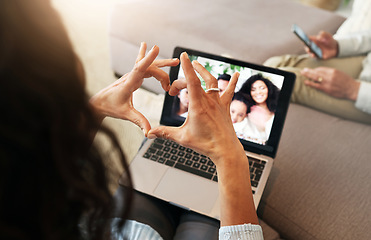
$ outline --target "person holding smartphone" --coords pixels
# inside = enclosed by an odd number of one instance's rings
[[[312,51],[306,46],[305,49],[308,54],[302,55],[287,55],[270,58],[263,64],[272,67],[279,67],[296,73],[297,79],[292,97],[292,102],[302,104],[340,117],[365,123],[371,123],[371,19],[370,15],[371,9],[371,2],[363,0],[355,0],[354,2],[351,16],[344,22],[335,35],[322,31],[316,35],[308,37],[322,50],[322,59],[318,59]]]

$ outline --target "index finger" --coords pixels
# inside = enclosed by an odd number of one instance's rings
[[[323,85],[317,82],[306,80],[305,79],[304,84],[310,87],[312,87],[319,90],[322,90],[323,86]]]
[[[201,97],[204,90],[202,89],[200,81],[196,74],[192,65],[188,57],[187,53],[183,52],[180,57],[181,61],[181,65],[186,78],[187,86],[189,97],[191,99],[197,99]],[[192,101],[191,101],[189,102],[194,102]]]
[[[213,88],[218,88],[218,84],[216,79],[197,61],[193,61],[192,64],[194,68],[200,75],[202,77],[206,84],[206,89]]]
[[[314,69],[304,68],[301,72],[302,75],[312,80],[317,81],[319,77],[319,75],[316,70],[317,69]]]
[[[142,42],[140,48],[136,61],[136,63],[137,63],[144,58],[147,46],[148,45],[144,42]]]
[[[139,88],[143,81],[143,79],[145,72],[148,68],[153,62],[157,56],[159,52],[159,48],[155,45],[149,52],[148,54],[141,59],[140,59],[145,52],[145,44],[144,42],[141,46],[137,60],[139,61],[135,63],[134,67],[128,76],[122,87],[128,88],[128,90],[132,92]]]
[[[186,79],[182,78],[176,80],[171,84],[170,89],[168,93],[169,93],[169,95],[173,96],[177,95],[180,91],[182,89],[187,87],[187,84]]]
[[[158,59],[154,61],[153,65],[159,68],[164,67],[173,66],[177,66],[179,63],[179,59],[175,58],[171,59]]]
[[[238,72],[235,72],[232,76],[227,86],[227,87],[223,93],[222,92],[221,99],[223,103],[228,103],[232,100],[237,82],[240,75]]]
[[[133,70],[145,71],[154,61],[158,55],[159,51],[159,47],[155,45],[154,45],[150,51],[149,50],[148,54],[141,59],[135,64],[135,69]],[[145,48],[144,48],[141,47],[140,52],[138,55],[138,59],[137,60],[142,57],[143,51],[143,49],[144,49],[144,55],[145,53]]]

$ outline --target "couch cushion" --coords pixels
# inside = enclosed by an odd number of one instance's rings
[[[111,48],[111,61],[114,71],[120,74],[130,71],[135,60],[140,42],[145,41],[150,46],[157,44],[160,48],[160,57],[165,58],[171,58],[174,46],[181,46],[216,54],[224,54],[237,59],[258,63],[262,63],[271,56],[286,54],[292,54],[303,53],[303,45],[291,32],[291,25],[295,23],[302,27],[308,34],[314,34],[321,30],[325,30],[334,33],[339,26],[345,20],[341,16],[319,9],[304,6],[291,0],[267,0],[251,1],[231,0],[227,1],[221,0],[210,1],[190,0],[185,1],[163,0],[152,1],[148,0],[121,0],[114,8],[110,17],[109,35]]]
[[[259,218],[259,223],[262,228],[264,240],[279,240],[281,239],[277,231],[272,228],[262,220],[260,219]]]
[[[271,226],[279,231],[282,238],[296,239],[370,239],[371,233],[369,229],[371,225],[371,192],[370,188],[371,174],[371,126],[344,120],[291,103],[274,166],[258,210],[259,216]]]

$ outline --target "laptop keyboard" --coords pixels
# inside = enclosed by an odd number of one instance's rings
[[[205,178],[210,179],[217,182],[217,175],[216,168],[213,162],[206,156],[198,153],[189,148],[180,145],[172,140],[167,140],[158,138],[154,140],[154,141],[144,154],[143,157],[157,162],[163,164],[182,170],[192,173]],[[252,187],[257,187],[260,179],[262,175],[263,170],[265,166],[265,162],[251,157],[248,157],[250,168],[250,173],[251,183]]]

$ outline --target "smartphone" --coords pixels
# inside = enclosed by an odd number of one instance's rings
[[[306,46],[317,56],[315,57],[322,59],[322,50],[312,41],[309,38],[301,28],[295,24],[293,24],[292,27],[292,32],[303,41]]]

